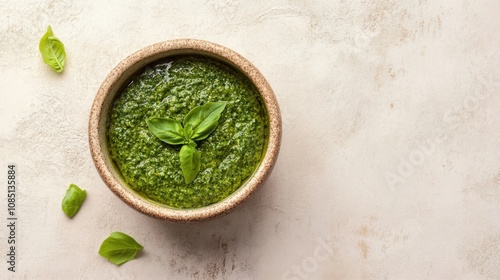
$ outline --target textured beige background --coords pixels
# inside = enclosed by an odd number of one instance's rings
[[[0,177],[6,177],[6,163],[17,163],[19,172],[18,271],[14,274],[6,272],[6,226],[0,226],[0,278],[23,279],[500,279],[500,62],[499,1],[407,1],[381,0],[359,1],[329,0],[307,1],[10,1],[0,0]],[[206,39],[226,46],[248,58],[262,71],[274,89],[281,106],[284,124],[283,144],[279,160],[270,179],[256,195],[234,213],[208,223],[185,225],[165,223],[139,214],[117,199],[104,185],[93,166],[87,144],[87,121],[93,97],[105,76],[122,58],[147,45],[174,38]],[[101,241],[113,231],[123,231],[135,237],[146,248],[139,258],[118,268],[97,254]],[[48,24],[65,44],[68,58],[66,71],[59,76],[42,63],[37,45]],[[76,218],[68,220],[60,210],[61,198],[70,182],[88,190],[88,198]],[[6,219],[5,187],[0,189],[0,221]]]

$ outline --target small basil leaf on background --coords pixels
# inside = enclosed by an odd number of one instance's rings
[[[137,253],[143,249],[143,246],[138,243],[138,242],[128,235],[120,232],[113,232],[108,238],[104,240],[99,250],[99,254],[113,263],[117,265],[120,265],[131,260],[135,259]]]
[[[222,112],[226,106],[227,102],[220,101],[218,102],[208,102],[201,106],[196,107],[189,112],[185,117],[183,122],[184,126],[191,125],[193,130],[193,135],[192,133],[191,139],[195,141],[202,140],[208,137],[216,128]]]
[[[180,158],[181,166],[186,184],[191,183],[196,177],[200,170],[201,160],[201,156],[200,152],[190,145],[183,145],[180,151]]]
[[[162,141],[172,145],[184,144],[188,141],[184,138],[183,128],[180,122],[176,120],[168,118],[153,118],[146,120],[149,130],[157,137]]]
[[[50,25],[49,25],[46,32],[41,39],[39,43],[39,49],[42,56],[44,62],[51,67],[54,71],[59,73],[63,71],[66,60],[66,55],[64,46],[62,42],[56,37],[54,35]]]
[[[86,197],[86,191],[81,189],[77,186],[73,184],[71,184],[67,190],[65,195],[62,201],[62,209],[64,213],[65,213],[67,217],[72,218],[79,210],[82,204]]]

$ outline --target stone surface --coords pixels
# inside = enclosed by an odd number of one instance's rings
[[[7,227],[0,227],[0,279],[500,279],[500,80],[498,1],[401,1],[385,0],[363,1],[159,1],[0,1],[0,97],[0,173],[5,187],[8,163],[18,164],[17,273],[7,272]],[[283,139],[279,160],[271,177],[257,194],[230,215],[202,224],[173,224],[149,218],[129,208],[108,190],[93,167],[87,141],[87,124],[91,104],[101,82],[119,61],[144,46],[174,38],[205,39],[233,49],[252,61],[268,79],[282,107]],[[113,231],[122,231],[135,237],[145,248],[138,259],[117,267],[97,254],[101,242]],[[65,71],[59,76],[42,63],[37,45],[48,24],[65,44],[68,58]],[[87,200],[73,220],[67,220],[59,206],[68,184],[74,183],[88,191]],[[6,187],[0,199],[0,219],[7,221]]]

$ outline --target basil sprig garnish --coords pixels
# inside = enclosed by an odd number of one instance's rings
[[[137,253],[143,249],[143,246],[141,245],[134,239],[128,235],[121,232],[113,232],[108,238],[104,240],[99,250],[99,254],[113,263],[117,265],[120,265],[131,260],[135,259]]]
[[[39,49],[42,56],[44,62],[48,65],[55,71],[59,73],[63,71],[66,60],[66,55],[64,45],[58,38],[54,36],[53,32],[50,25],[49,25],[46,32],[41,39],[39,43]]]
[[[195,149],[196,145],[195,141],[199,141],[207,138],[216,128],[222,112],[228,102],[220,101],[218,102],[209,102],[201,106],[193,108],[184,118],[182,123],[173,119],[161,117],[157,117],[146,120],[149,130],[162,141],[171,145],[183,145],[180,151],[180,159],[181,167],[186,184],[191,183],[196,177],[200,170],[201,160],[201,153]]]
[[[79,210],[82,204],[86,197],[86,191],[81,189],[76,185],[74,184],[70,184],[69,188],[68,188],[62,201],[62,209],[64,213],[65,213],[67,217],[72,218]]]

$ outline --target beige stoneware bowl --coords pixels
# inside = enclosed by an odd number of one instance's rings
[[[103,180],[110,190],[126,203],[138,211],[153,217],[165,220],[180,222],[199,221],[225,214],[248,198],[265,180],[270,174],[277,159],[281,141],[281,116],[277,101],[271,87],[257,68],[239,54],[225,47],[206,41],[190,39],[180,39],[163,42],[146,47],[129,56],[117,65],[106,78],[99,89],[92,106],[89,122],[89,144],[93,160],[98,171]],[[147,65],[171,56],[184,55],[187,54],[205,56],[226,63],[242,73],[253,83],[262,97],[269,117],[270,129],[268,144],[263,160],[254,173],[243,185],[227,198],[217,203],[205,207],[190,209],[177,209],[146,199],[128,187],[120,173],[113,163],[108,150],[107,126],[109,117],[109,112],[115,99],[126,82],[138,71]]]

